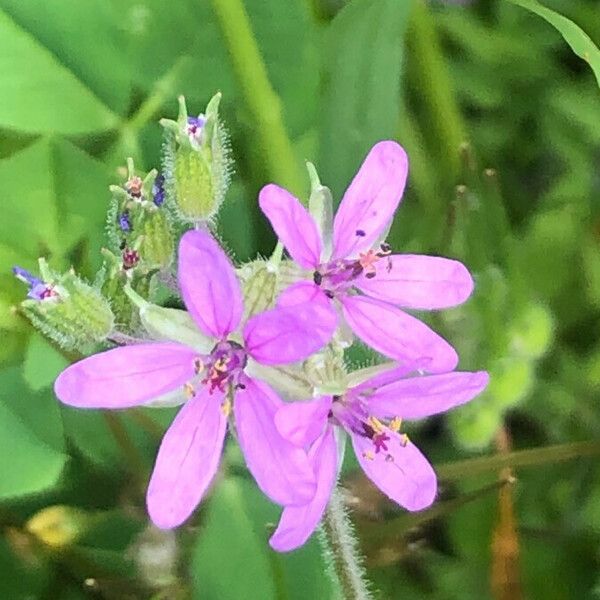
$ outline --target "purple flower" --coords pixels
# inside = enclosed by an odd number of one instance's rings
[[[206,122],[206,118],[204,114],[199,114],[198,117],[187,117],[186,133],[193,147],[197,147],[201,145],[203,140],[203,136],[204,126]]]
[[[14,275],[29,286],[27,297],[34,300],[40,301],[57,298],[58,294],[55,290],[53,285],[44,282],[30,273],[30,272],[18,266],[14,266],[12,269]]]
[[[87,358],[67,368],[55,381],[55,392],[61,401],[74,407],[120,409],[146,404],[159,396],[180,388],[185,389],[189,397],[165,435],[160,447],[147,493],[147,506],[152,521],[160,528],[176,527],[188,518],[203,496],[214,477],[219,463],[232,399],[237,435],[248,466],[261,489],[275,502],[285,505],[303,504],[313,496],[315,489],[314,477],[305,453],[280,435],[274,425],[274,415],[283,403],[270,386],[245,374],[245,366],[249,357],[265,365],[279,365],[304,359],[326,343],[336,325],[334,318],[328,323],[321,313],[328,310],[328,306],[306,305],[275,309],[256,315],[247,321],[240,335],[235,335],[243,315],[243,297],[232,264],[213,238],[204,231],[189,231],[182,237],[179,249],[179,285],[188,310],[201,332],[215,341],[212,351],[206,354],[180,343],[160,342],[119,347]]]
[[[402,196],[408,172],[408,161],[404,150],[394,141],[381,141],[372,148],[344,195],[333,222],[332,251],[328,251],[315,221],[298,200],[287,191],[273,184],[267,185],[261,190],[259,200],[262,211],[296,263],[305,270],[312,281],[294,284],[289,293],[296,298],[326,298],[337,304],[350,328],[363,342],[392,359],[410,363],[426,356],[431,359],[427,369],[433,372],[446,372],[455,369],[458,359],[456,352],[446,341],[421,322],[398,308],[430,310],[451,307],[464,302],[472,292],[473,282],[468,270],[458,261],[433,256],[392,254],[388,244],[378,244],[391,221]]]
[[[129,214],[126,210],[118,216],[118,224],[120,229],[124,232],[131,232],[131,222]]]
[[[300,447],[309,447],[308,455],[314,469],[317,480],[317,491],[311,502],[301,506],[288,506],[284,508],[278,528],[270,539],[271,546],[278,551],[290,551],[304,544],[320,521],[337,478],[339,467],[337,436],[344,431],[349,435],[357,458],[364,472],[384,494],[410,511],[419,511],[429,506],[434,500],[437,489],[436,476],[431,465],[407,436],[400,433],[401,419],[419,419],[446,411],[472,399],[486,387],[489,379],[487,372],[457,372],[404,378],[410,368],[400,367],[389,370],[350,389],[342,396],[324,396],[311,401],[286,404],[276,413],[275,422],[282,435]]]
[[[165,197],[165,193],[164,186],[165,178],[162,174],[158,174],[153,184],[152,191],[153,196],[153,200],[156,206],[160,207],[164,203]]]

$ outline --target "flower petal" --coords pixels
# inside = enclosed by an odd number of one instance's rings
[[[453,370],[458,362],[458,357],[451,345],[422,322],[393,306],[377,300],[361,296],[343,296],[341,300],[344,317],[356,335],[375,350],[393,359],[412,364],[420,364],[429,372],[447,372]]]
[[[84,359],[66,368],[56,379],[54,387],[57,397],[67,405],[83,408],[101,408],[116,409],[137,406],[182,386],[195,375],[194,360],[198,353],[186,346],[174,343],[155,343],[124,346],[99,353]]]
[[[322,248],[322,243],[315,221],[297,198],[284,189],[274,184],[269,184],[262,188],[259,194],[259,204],[261,209],[270,222],[277,236],[284,245],[296,263],[306,269],[313,269],[319,264]]]
[[[295,445],[301,447],[306,447],[313,443],[322,432],[327,422],[328,413],[331,407],[332,399],[329,395],[309,401],[296,401],[284,404],[275,414],[275,424],[280,434]]]
[[[257,361],[266,365],[282,365],[305,359],[328,343],[334,334],[338,320],[337,313],[329,301],[323,302],[315,301],[279,307],[256,315],[247,321],[243,333],[246,351]]]
[[[313,499],[305,505],[285,507],[276,530],[269,541],[272,548],[280,552],[287,552],[295,549],[304,544],[316,528],[322,517],[328,502],[337,477],[337,469],[338,463],[337,446],[331,426],[315,443],[309,453],[309,459],[314,469],[317,480],[317,488]]]
[[[178,274],[181,293],[187,308],[200,330],[207,335],[217,338],[224,337],[236,329],[241,319],[243,308],[241,289],[230,260],[208,232],[193,230],[185,233],[180,242]]]
[[[370,278],[363,275],[355,282],[356,286],[368,296],[408,308],[429,310],[446,308],[461,304],[471,295],[474,285],[472,277],[466,267],[460,262],[445,258],[421,255],[392,255],[375,263],[376,274]]]
[[[239,443],[249,469],[261,490],[275,502],[284,505],[304,504],[312,498],[316,489],[316,482],[305,452],[282,437],[274,423],[275,414],[283,403],[266,384],[246,377],[244,381],[245,388],[237,390],[235,394],[234,407],[235,420]]]
[[[390,438],[386,443],[388,450],[374,454],[372,440],[353,434],[351,435],[353,446],[358,460],[365,473],[382,492],[394,501],[410,511],[419,511],[431,505],[434,501],[437,489],[437,479],[432,467],[428,461],[414,444],[410,440],[403,446],[398,435],[388,431]]]
[[[164,530],[176,527],[186,520],[197,506],[215,476],[220,461],[226,429],[227,420],[221,405],[224,396],[217,394],[210,394],[204,386],[199,393],[184,405],[167,431],[162,441],[147,491],[147,505],[149,514],[154,524]]]
[[[319,287],[312,282],[308,281],[299,281],[289,286],[279,294],[276,304],[279,307],[293,306],[304,303],[317,303],[323,306],[329,306],[331,302]]]
[[[438,375],[412,377],[382,386],[368,396],[369,411],[376,416],[384,418],[388,417],[399,416],[404,419],[419,419],[444,412],[471,400],[485,389],[489,381],[489,376],[487,372],[455,372]]]
[[[373,146],[344,195],[334,219],[333,232],[334,258],[350,258],[372,247],[391,220],[403,194],[408,172],[408,158],[402,147],[393,141],[382,141]]]

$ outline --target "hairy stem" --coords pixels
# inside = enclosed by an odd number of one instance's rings
[[[334,588],[336,600],[368,600],[373,597],[369,590],[362,559],[359,550],[353,527],[348,516],[339,490],[334,490],[319,532],[319,537],[323,553]]]
[[[252,29],[250,21],[242,0],[210,0],[231,59],[233,68],[247,108],[252,118],[254,133],[269,176],[277,183],[286,187],[299,196],[303,190],[303,180],[299,166],[294,156],[292,145],[283,121],[281,103],[270,82],[265,64]]]

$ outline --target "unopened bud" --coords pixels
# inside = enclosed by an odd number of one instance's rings
[[[114,326],[114,316],[110,306],[99,290],[80,279],[72,270],[62,275],[52,272],[42,258],[39,262],[41,274],[39,278],[19,267],[14,267],[13,272],[18,278],[29,286],[28,298],[21,303],[21,310],[39,330],[65,348],[83,350],[106,339]]]
[[[155,170],[150,171],[143,179],[136,174],[133,161],[128,159],[128,177],[123,186],[111,186],[112,199],[109,214],[109,237],[113,252],[121,251],[124,269],[131,269],[135,267],[148,271],[167,268],[172,262],[174,254],[174,243],[171,225],[166,211],[161,208],[165,201],[164,177]]]
[[[188,116],[184,97],[179,98],[180,107],[178,121],[163,119],[161,123],[165,131],[165,140],[163,148],[163,167],[166,195],[182,221],[196,223],[209,220],[215,216],[223,202],[230,178],[231,162],[228,138],[223,125],[219,118],[218,111],[221,94],[217,93],[207,105],[206,112],[195,117]]]

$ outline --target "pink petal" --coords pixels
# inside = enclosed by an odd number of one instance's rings
[[[280,293],[277,299],[277,306],[282,307],[306,303],[317,303],[323,306],[329,306],[331,302],[330,300],[317,285],[309,281],[300,281],[287,287],[284,291]]]
[[[331,407],[332,399],[329,395],[309,401],[297,401],[283,404],[275,415],[275,424],[280,434],[295,445],[301,447],[306,447],[312,444],[322,432],[327,422],[327,417]]]
[[[330,302],[310,302],[280,307],[258,314],[247,321],[243,333],[246,351],[258,362],[267,365],[281,365],[303,360],[320,349],[331,340],[337,326],[338,315]]]
[[[458,357],[451,345],[422,322],[391,305],[377,300],[361,296],[345,296],[341,298],[344,317],[351,328],[360,339],[377,351],[395,360],[411,364],[415,363],[424,365],[425,369],[431,373],[452,371],[458,363]]]
[[[305,452],[282,437],[275,426],[274,419],[277,411],[283,403],[274,392],[265,383],[245,377],[244,382],[245,388],[236,390],[234,404],[234,412],[238,439],[248,467],[261,490],[275,502],[284,505],[304,504],[312,498],[316,489],[316,482]]]
[[[462,263],[450,259],[421,255],[393,255],[375,262],[376,274],[371,279],[363,276],[356,281],[355,285],[368,296],[408,308],[419,309],[439,309],[455,306],[464,302],[472,293],[474,285],[471,275]]]
[[[259,204],[263,212],[270,222],[277,236],[284,245],[296,263],[306,269],[313,269],[319,264],[322,248],[322,242],[316,224],[311,216],[298,199],[284,189],[274,184],[269,184],[262,188],[259,195]]]
[[[489,381],[489,376],[485,371],[480,372],[453,372],[444,374],[427,376],[417,376],[395,382],[381,387],[368,396],[370,412],[376,416],[384,418],[388,417],[399,416],[404,419],[419,419],[444,412],[471,400],[485,389]]]
[[[56,379],[54,387],[57,397],[67,405],[83,408],[106,408],[111,409],[126,408],[142,404],[183,385],[195,375],[194,360],[198,353],[186,346],[174,343],[154,343],[125,346],[99,353],[84,359],[66,368]]]
[[[336,443],[332,429],[328,428],[322,437],[314,444],[309,453],[309,457],[317,478],[317,490],[312,500],[307,504],[300,506],[289,506],[284,508],[278,527],[270,539],[269,543],[274,550],[281,552],[288,552],[301,546],[306,542],[321,520],[336,481],[338,461]]]
[[[431,505],[434,501],[437,489],[437,479],[432,467],[428,461],[413,443],[409,441],[404,447],[397,434],[389,432],[390,438],[386,443],[388,450],[374,454],[372,440],[356,435],[351,435],[354,449],[358,460],[365,473],[382,492],[394,501],[410,511],[419,511]]]
[[[243,310],[243,304],[241,290],[231,262],[215,240],[205,231],[193,230],[185,233],[180,242],[178,276],[182,296],[188,310],[203,333],[216,338],[223,338],[236,329],[240,321]]]
[[[222,394],[209,394],[207,388],[202,388],[197,395],[184,405],[167,431],[162,441],[147,491],[147,505],[149,514],[154,524],[164,530],[176,527],[186,520],[197,506],[215,476],[220,461],[226,429],[227,420],[221,405],[223,398]]]
[[[393,141],[382,141],[373,146],[347,190],[341,202],[334,220],[333,231],[334,258],[349,258],[369,249],[373,246],[391,220],[403,194],[408,172],[408,158],[402,147]]]
[[[375,367],[369,367],[363,370],[376,369],[375,375],[361,381],[352,387],[352,392],[361,392],[371,390],[404,378],[411,373],[419,369],[415,364],[409,363],[402,364],[398,363],[388,363],[385,365],[379,365]],[[355,371],[348,376],[351,380],[361,371]],[[384,367],[387,366],[383,371],[377,367]],[[426,363],[429,361],[423,361]]]

